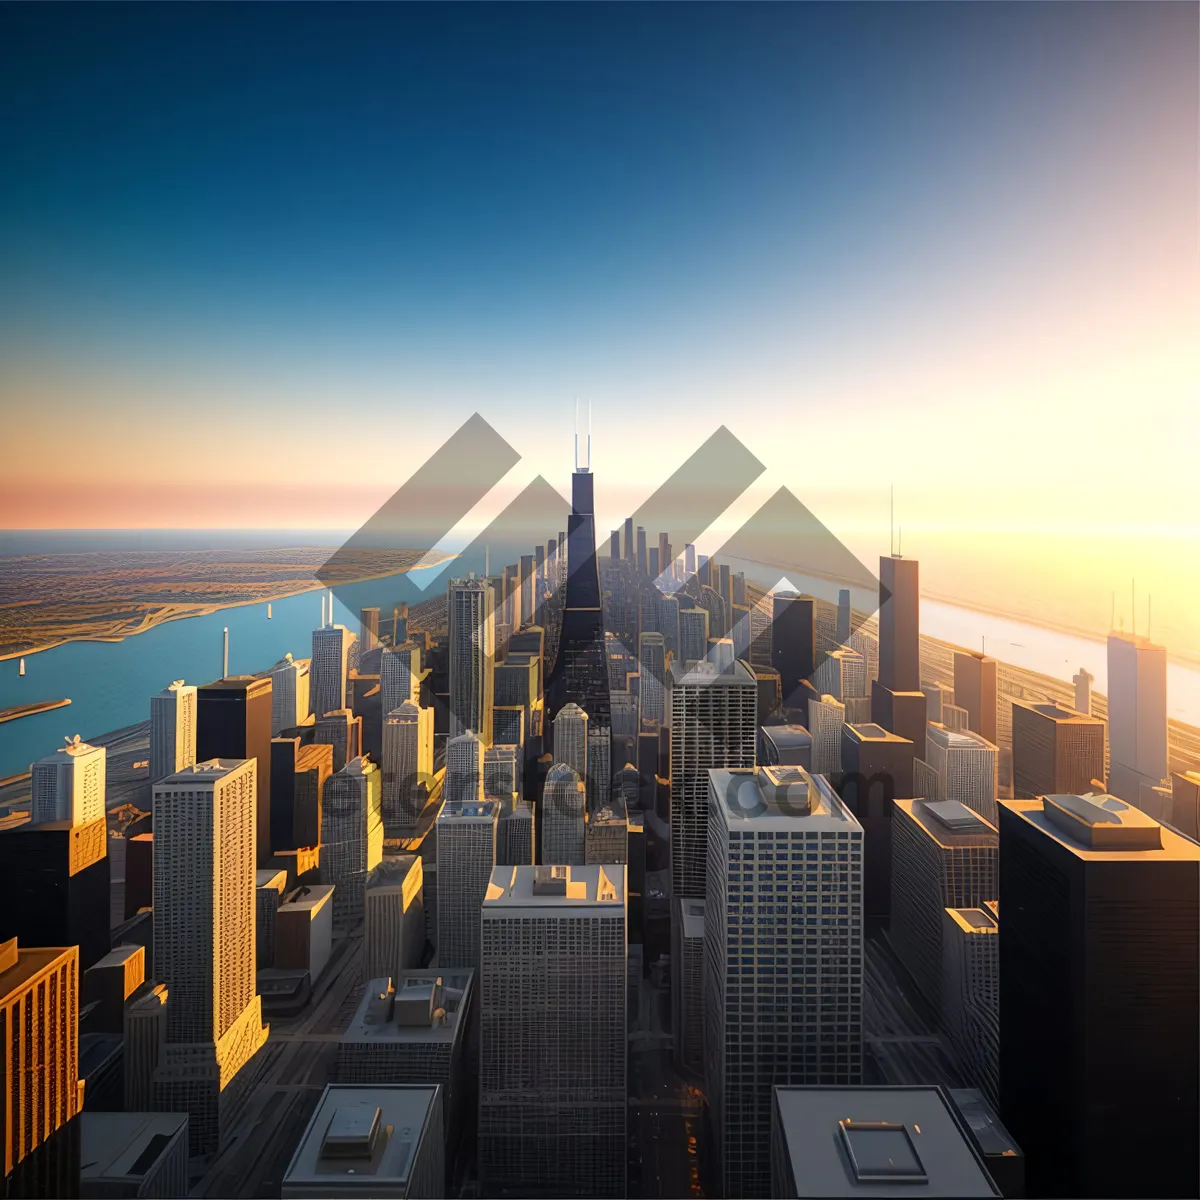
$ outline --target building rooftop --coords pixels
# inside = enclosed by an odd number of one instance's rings
[[[844,731],[855,739],[862,742],[896,742],[907,743],[908,740],[892,732],[885,729],[877,723],[866,723],[862,724],[847,724]]]
[[[675,686],[721,686],[752,685],[757,687],[756,677],[741,659],[735,659],[732,665],[721,671],[716,671],[710,662],[703,661],[689,670],[686,665],[676,660],[672,660],[668,674],[669,682]]]
[[[928,802],[922,799],[895,799],[896,816],[902,815],[916,822],[938,845],[948,849],[967,846],[996,846],[998,835],[996,828],[973,810],[957,801]]]
[[[824,776],[811,774],[797,766],[738,768],[709,770],[710,806],[720,801],[729,828],[744,827],[750,823],[762,828],[794,828],[797,821],[804,821],[807,829],[835,831],[861,830],[860,824],[834,791]]]
[[[271,868],[257,869],[255,874],[256,888],[270,888],[282,893],[287,887],[287,874],[286,870]]]
[[[1066,796],[1054,795],[1030,800],[999,800],[998,807],[1011,813],[1081,859],[1110,861],[1141,860],[1164,861],[1200,861],[1200,845],[1164,826],[1131,805],[1109,795]]]
[[[16,937],[0,943],[0,1000],[22,989],[42,972],[52,967],[60,956],[73,949],[76,959],[79,953],[75,947],[60,948],[20,946]]]
[[[685,938],[703,938],[704,932],[705,901],[695,899],[683,899],[679,901],[680,907],[680,918],[682,933]]]
[[[1000,1194],[942,1090],[936,1086],[778,1087],[774,1089],[775,1114],[782,1132],[798,1197],[994,1197]]]
[[[83,741],[78,733],[71,737],[64,738],[65,745],[58,747],[54,752],[39,759],[37,763],[56,763],[62,761],[57,758],[58,753],[73,757],[105,751],[102,747],[95,747]]]
[[[459,821],[470,820],[489,822],[497,818],[499,806],[499,801],[486,799],[482,801],[449,801],[444,804],[437,818],[439,825],[444,821]]]
[[[1021,1153],[1016,1143],[978,1089],[948,1089],[950,1099],[968,1125],[981,1152],[986,1155],[1017,1155]]]
[[[515,908],[559,908],[567,906],[602,915],[616,907],[625,908],[625,866],[604,865],[539,866],[521,865],[494,868],[483,905],[484,916],[506,913]]]
[[[369,981],[354,1016],[342,1037],[342,1042],[413,1043],[453,1043],[459,1040],[462,1028],[461,1018],[468,1008],[474,973],[470,970],[427,970],[400,971],[394,978],[379,978]]]
[[[80,1119],[81,1178],[86,1194],[135,1195],[137,1187],[176,1138],[181,1138],[186,1158],[188,1117],[185,1113],[155,1112],[100,1112],[85,1110]],[[126,1184],[130,1190],[108,1191]],[[93,1191],[98,1184],[106,1189],[100,1193]]]
[[[185,767],[173,774],[153,784],[154,789],[171,784],[182,785],[190,785],[214,783],[225,777],[250,760],[215,759],[215,758]]]
[[[1064,705],[1054,701],[1039,702],[1029,701],[1014,698],[1012,702],[1014,710],[1019,707],[1029,710],[1039,715],[1053,720],[1058,723],[1071,723],[1095,725],[1102,723],[1098,718],[1078,712]]]
[[[272,689],[271,678],[252,675],[231,675],[200,686],[197,690],[207,693],[247,693]]]
[[[961,748],[965,749],[978,748],[996,750],[996,746],[976,732],[968,730],[959,731],[948,729],[945,725],[940,723],[930,722],[927,726],[927,736],[936,743],[947,748]]]
[[[294,1186],[343,1188],[350,1182],[362,1184],[363,1194],[371,1194],[372,1181],[386,1181],[390,1190],[407,1182],[415,1159],[417,1147],[440,1101],[438,1085],[395,1085],[368,1087],[327,1085],[283,1178],[283,1189]]]
[[[762,726],[761,731],[764,737],[770,740],[780,751],[806,748],[812,746],[812,738],[807,728],[798,724],[786,724],[784,725]]]
[[[315,884],[298,887],[286,897],[285,901],[280,905],[279,912],[318,909],[331,899],[334,891],[334,884]]]
[[[966,933],[975,933],[986,934],[998,932],[998,923],[992,913],[982,908],[948,908],[947,911],[953,921]]]
[[[419,855],[408,853],[384,857],[368,874],[365,883],[365,887],[372,890],[388,888],[403,888],[406,880],[414,869],[421,872],[421,860]]]

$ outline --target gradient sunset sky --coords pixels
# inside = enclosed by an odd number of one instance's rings
[[[985,565],[981,541],[1037,535],[1037,571],[1093,562],[1107,620],[1107,574],[1126,580],[1139,546],[1163,543],[1161,589],[1178,589],[1180,618],[1200,583],[1194,547],[1200,532],[1200,255],[1198,251],[1198,8],[1191,4],[647,6],[5,6],[0,9],[0,443],[0,522],[7,527],[355,527],[476,410],[524,456],[512,486],[540,472],[566,493],[574,394],[592,399],[601,529],[646,497],[717,425],[725,424],[768,466],[770,488],[785,482],[866,560],[886,549],[890,483],[913,554],[949,540]]]

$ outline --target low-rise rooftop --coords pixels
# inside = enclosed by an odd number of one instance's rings
[[[533,866],[520,865],[498,867],[493,870],[483,906],[484,917],[515,908],[538,908],[570,906],[602,915],[611,907],[625,907],[625,867],[610,865]]]
[[[996,846],[998,835],[996,828],[976,812],[957,800],[930,802],[920,799],[898,799],[893,802],[898,814],[913,820],[939,845],[948,849],[959,847]]]
[[[354,1016],[342,1038],[343,1042],[388,1042],[454,1043],[461,1035],[463,1014],[467,1011],[474,974],[471,970],[429,970],[400,971],[393,979],[379,978],[369,981]]]
[[[1113,861],[1139,860],[1200,861],[1200,845],[1164,826],[1140,810],[1110,795],[1083,795],[1051,795],[1029,800],[999,800],[998,807],[1011,813],[1081,859]]]
[[[710,804],[721,803],[730,829],[750,823],[763,828],[791,828],[798,821],[815,830],[844,831],[862,828],[857,820],[837,795],[826,778],[793,766],[709,770]]]
[[[85,1195],[138,1195],[137,1188],[175,1141],[183,1141],[182,1155],[186,1160],[188,1116],[184,1113],[162,1112],[99,1112],[86,1110],[80,1118],[80,1176]]]

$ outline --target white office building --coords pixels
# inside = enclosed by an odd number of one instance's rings
[[[363,919],[364,886],[368,873],[382,861],[384,835],[381,806],[381,782],[379,768],[367,758],[359,756],[326,779],[322,799],[320,873],[322,883],[334,886],[334,928],[344,932]]]
[[[428,785],[432,778],[434,765],[434,711],[407,700],[386,714],[382,732],[382,814],[385,838],[402,838],[415,834],[417,819],[420,815],[417,785],[423,781]]]
[[[439,968],[478,968],[479,952],[480,911],[495,864],[499,804],[493,800],[472,802],[445,802],[436,824],[436,895],[437,961]]]
[[[705,1063],[717,1175],[725,1196],[768,1196],[772,1088],[777,1085],[858,1085],[862,1079],[863,963],[863,829],[824,778],[796,768],[770,767],[739,771],[713,770],[709,776],[711,813],[708,828],[708,887],[705,905]]]
[[[280,736],[281,730],[299,725],[310,714],[310,660],[305,659],[297,660],[289,653],[277,663],[272,671],[272,737]]]
[[[831,775],[839,774],[842,769],[842,734],[846,719],[846,705],[825,693],[818,699],[810,698],[808,702],[808,726],[812,741],[812,770],[814,774]]]
[[[481,802],[484,797],[484,744],[472,729],[468,729],[447,741],[445,776],[442,794],[447,803]]]
[[[197,688],[193,685],[186,685],[183,680],[175,680],[161,692],[150,699],[150,782],[155,782],[193,764],[196,756]]]
[[[485,1195],[624,1197],[626,1184],[627,940],[626,871],[622,866],[520,866],[495,869],[482,907],[479,1159],[481,1189]],[[520,1020],[521,1013],[536,1014],[536,1019]]]
[[[476,731],[484,745],[491,745],[494,677],[495,596],[490,582],[472,578],[450,580],[448,591],[449,689],[449,733],[452,738],[468,730]]]
[[[757,707],[757,680],[743,662],[734,662],[728,671],[717,671],[706,661],[689,670],[673,662],[668,677],[670,727],[670,830],[672,887],[674,898],[703,898],[705,894],[707,827],[709,812],[708,773],[715,768],[751,768],[756,761]]]
[[[89,746],[76,735],[57,751],[31,764],[31,823],[38,824],[54,821],[69,821],[73,827],[90,823],[105,817],[106,775],[106,748]]]
[[[581,779],[587,779],[588,763],[588,714],[574,702],[569,702],[561,708],[553,723],[553,750],[555,761],[571,767]]]
[[[153,868],[154,974],[167,987],[166,1044],[154,1080],[156,1110],[188,1113],[192,1154],[204,1154],[220,1149],[229,1085],[267,1039],[256,988],[256,761],[211,760],[188,767],[153,785],[155,848]]]
[[[994,826],[996,822],[996,800],[998,793],[998,748],[979,734],[969,730],[952,730],[941,724],[929,723],[927,727],[925,761],[938,777],[938,796],[930,798],[958,801],[974,811]]]
[[[312,633],[312,653],[310,663],[310,705],[312,713],[318,718],[346,708],[348,672],[352,634],[344,625],[328,624]]]

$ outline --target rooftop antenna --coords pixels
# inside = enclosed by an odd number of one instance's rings
[[[331,588],[328,594],[329,606],[329,623],[332,627],[334,623],[334,594]]]
[[[897,538],[896,557],[902,557],[902,527],[897,527]]]
[[[223,634],[223,661],[222,678],[228,678],[229,672],[229,631],[228,627],[224,627]]]
[[[326,596],[324,591],[322,589],[321,596],[321,628],[324,628],[326,624]]]
[[[890,487],[890,506],[889,529],[889,555],[895,555],[895,544],[894,499],[894,482]]]
[[[578,397],[576,396],[574,402],[574,467],[577,472],[579,469],[579,456],[578,452],[579,448],[578,413]]]
[[[1147,629],[1146,635],[1149,640],[1151,635],[1152,615],[1152,595],[1148,593],[1148,606]]]
[[[1136,637],[1136,582],[1135,579],[1131,581],[1131,635]]]
[[[587,455],[586,468],[590,472],[591,448],[591,402],[589,397],[587,404],[587,420],[588,424],[587,431]]]

